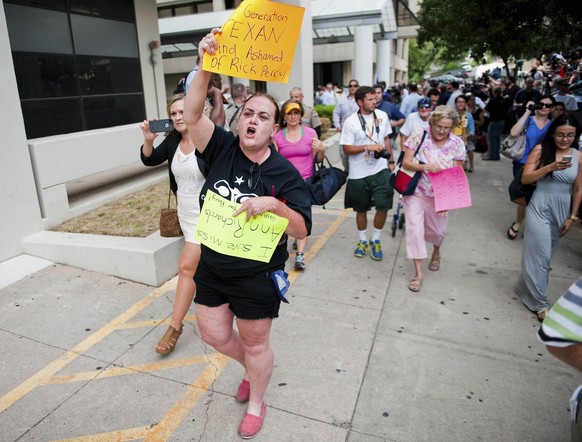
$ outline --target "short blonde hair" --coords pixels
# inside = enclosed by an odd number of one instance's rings
[[[459,114],[448,106],[444,105],[438,105],[431,114],[429,119],[430,125],[438,123],[441,119],[451,119],[453,122],[453,127],[457,126],[459,122]]]

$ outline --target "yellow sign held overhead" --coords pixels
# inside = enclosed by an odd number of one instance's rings
[[[265,0],[245,0],[238,7],[222,27],[222,32],[216,35],[218,49],[215,55],[206,54],[203,60],[203,70],[214,72],[234,77],[273,82],[288,83],[290,72],[304,13],[304,8]]]

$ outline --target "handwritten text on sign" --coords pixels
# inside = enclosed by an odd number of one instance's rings
[[[242,2],[222,27],[222,33],[215,36],[219,47],[215,55],[205,55],[203,61],[203,69],[209,71],[236,77],[264,81],[288,83],[292,63],[304,13],[304,8],[289,5],[265,0],[247,0]]]
[[[270,261],[271,257],[288,224],[288,220],[270,212],[266,212],[246,222],[246,211],[233,218],[232,213],[239,208],[241,204],[232,202],[209,190],[206,194],[200,216],[194,236],[196,240],[215,251],[226,255],[266,262]]]
[[[469,207],[473,204],[472,203],[469,184],[465,174],[461,166],[449,168],[437,173],[427,173],[432,186],[435,200],[435,209],[437,212]]]

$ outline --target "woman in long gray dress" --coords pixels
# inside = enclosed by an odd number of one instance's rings
[[[551,259],[558,247],[563,236],[567,234],[578,219],[577,215],[582,199],[582,155],[572,146],[577,144],[580,134],[580,129],[572,115],[562,115],[552,122],[546,136],[541,143],[534,147],[525,165],[522,180],[523,184],[537,183],[536,189],[527,207],[522,255],[522,271],[514,291],[530,311],[537,313],[538,320],[543,321],[550,307],[546,294],[548,283]]]

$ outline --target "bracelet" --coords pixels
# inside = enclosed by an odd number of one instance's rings
[[[576,221],[580,218],[577,216],[573,215],[568,218],[568,219],[574,221]]]

